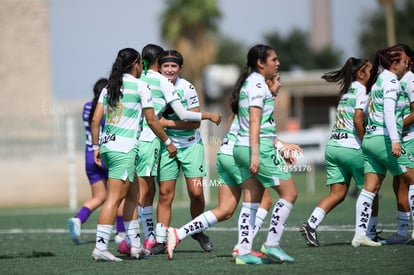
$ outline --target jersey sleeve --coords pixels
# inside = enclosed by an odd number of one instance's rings
[[[357,110],[366,110],[366,105],[368,97],[365,90],[363,89],[362,89],[358,91],[356,98],[356,104],[354,109]]]
[[[384,95],[384,99],[391,99],[395,101],[397,100],[397,95],[400,89],[400,84],[398,80],[394,79],[390,79],[385,83],[383,87]]]
[[[194,86],[190,83],[187,84],[185,91],[185,97],[187,104],[187,108],[188,110],[196,108],[199,108],[200,106],[198,95]]]
[[[161,81],[161,89],[162,91],[167,104],[169,104],[172,102],[180,99],[175,89],[174,85],[165,78],[164,77],[160,79]]]
[[[248,94],[249,106],[250,107],[252,106],[261,108],[262,109],[264,108],[265,96],[265,94],[267,86],[265,83],[261,82],[254,82],[256,83],[252,83],[252,84],[249,90],[250,90]]]
[[[144,83],[140,83],[142,84],[139,87],[139,93],[141,100],[141,104],[143,109],[148,108],[154,108],[151,91],[148,85]]]
[[[107,90],[105,87],[100,94],[98,101],[98,103],[103,104],[104,104],[104,99],[107,94]]]

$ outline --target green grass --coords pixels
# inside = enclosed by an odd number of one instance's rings
[[[210,253],[203,253],[197,243],[189,237],[178,246],[173,261],[168,261],[166,255],[153,256],[145,260],[131,260],[127,258],[121,263],[95,263],[90,256],[95,244],[95,232],[98,212],[93,213],[90,219],[83,227],[82,244],[77,246],[70,241],[66,227],[66,219],[74,214],[65,207],[59,206],[47,208],[13,209],[0,209],[0,274],[179,274],[387,274],[413,274],[414,264],[411,258],[413,249],[413,245],[398,245],[373,248],[368,247],[354,248],[349,244],[352,238],[355,213],[355,198],[349,197],[326,217],[319,231],[321,247],[315,248],[307,247],[298,231],[298,227],[309,215],[320,198],[329,191],[324,184],[324,172],[318,172],[316,178],[317,186],[315,194],[307,194],[304,174],[294,174],[299,191],[299,196],[288,222],[281,244],[285,251],[296,259],[292,264],[275,264],[260,266],[236,266],[230,255],[233,247],[237,240],[236,226],[238,211],[232,219],[218,224],[206,232],[214,242],[214,250]],[[387,178],[382,188],[380,202],[380,222],[379,227],[385,229],[382,235],[389,236],[395,228],[395,199],[392,193],[390,179]],[[179,226],[189,220],[188,208],[179,194],[173,212],[172,226]],[[265,239],[269,219],[267,218],[261,231],[255,241],[254,249],[258,250]],[[213,187],[211,204],[205,208],[210,209],[216,206],[216,191]],[[110,245],[111,251],[116,252],[116,244],[112,242]],[[20,232],[10,230],[19,228]]]

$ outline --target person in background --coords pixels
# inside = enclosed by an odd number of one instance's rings
[[[363,111],[366,100],[366,90],[365,86],[369,78],[372,67],[372,63],[368,59],[349,57],[341,69],[324,74],[321,78],[328,82],[340,84],[339,99],[336,112],[336,121],[332,129],[331,136],[325,148],[325,162],[327,173],[327,184],[330,189],[329,194],[321,199],[305,223],[301,225],[299,230],[308,245],[317,247],[320,245],[316,230],[327,214],[343,201],[347,195],[350,184],[352,178],[354,178],[357,188],[360,189],[364,186],[364,163],[362,150],[360,150],[361,144],[364,134],[364,119],[363,112],[361,119],[354,125],[356,109]]]
[[[92,116],[95,110],[101,91],[108,83],[108,79],[104,78],[100,78],[94,85],[93,90],[94,95],[92,100],[84,104],[83,109],[83,118],[86,140],[85,155],[85,169],[91,189],[92,197],[86,201],[84,203],[75,216],[68,219],[67,224],[69,231],[70,237],[75,244],[81,244],[81,225],[87,221],[92,212],[102,205],[105,199],[107,190],[106,189],[106,185],[108,177],[108,172],[105,166],[100,167],[95,163],[94,158],[92,144],[92,139],[90,127]],[[119,208],[121,211],[119,211],[116,219],[117,231],[120,236],[125,233],[122,214],[122,209],[123,204],[121,204]],[[101,132],[104,126],[104,121],[102,118],[100,128]]]
[[[98,104],[93,115],[91,125],[92,140],[95,162],[99,165],[105,164],[108,168],[108,191],[98,219],[95,247],[91,256],[98,261],[123,261],[108,250],[108,244],[112,231],[117,209],[123,199],[125,199],[123,211],[124,225],[126,234],[125,239],[130,243],[130,255],[134,258],[140,259],[149,255],[149,251],[144,248],[141,243],[139,226],[137,218],[137,211],[139,187],[134,180],[136,172],[138,143],[138,139],[141,133],[141,122],[144,115],[148,125],[154,133],[165,145],[171,158],[176,155],[176,148],[167,135],[158,120],[154,112],[154,107],[151,94],[147,84],[138,79],[142,71],[141,55],[134,48],[124,48],[118,52],[116,59],[113,64],[107,87],[103,90],[99,98]],[[105,126],[99,143],[99,132],[100,122],[105,116]]]

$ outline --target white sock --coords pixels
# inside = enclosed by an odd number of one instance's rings
[[[143,208],[141,219],[143,228],[143,231],[145,239],[150,240],[154,240],[155,238],[154,228],[153,211],[153,207],[151,206],[147,206]]]
[[[375,195],[374,193],[369,192],[364,189],[362,189],[356,203],[356,212],[355,233],[357,234],[366,236],[367,234],[368,225],[371,215],[372,209],[372,205]]]
[[[316,207],[310,216],[307,221],[308,225],[313,229],[316,229],[320,224],[323,220],[326,215],[326,213],[322,208],[318,207]]]
[[[272,213],[269,230],[265,244],[267,246],[275,246],[279,245],[280,240],[283,234],[285,228],[286,222],[291,212],[293,205],[285,200],[280,198],[275,204]]]
[[[254,226],[253,237],[254,239],[261,228],[262,225],[266,217],[268,212],[267,210],[262,208],[258,208],[258,209],[256,213],[255,221]]]
[[[409,207],[411,211],[411,220],[413,224],[413,229],[414,227],[414,185],[412,184],[410,184],[409,187],[408,197]],[[413,235],[414,237],[414,232]]]
[[[142,219],[143,208],[141,206],[137,206],[137,217],[138,223],[140,223],[141,225]]]
[[[95,247],[100,250],[107,250],[113,227],[113,225],[107,225],[97,224],[96,242],[96,246]]]
[[[216,217],[213,213],[212,211],[206,211],[200,215],[195,218],[191,221],[178,229],[177,230],[177,234],[180,240],[182,240],[187,237],[196,233],[199,233],[203,231],[212,226],[218,222]]]
[[[237,246],[239,251],[239,255],[245,255],[251,252],[252,247],[253,235],[254,222],[259,203],[243,203],[241,208],[239,217],[238,222],[238,242]]]
[[[156,229],[155,233],[156,235],[156,239],[157,243],[166,243],[167,239],[167,228],[165,228],[163,224],[159,223],[156,224]]]
[[[397,233],[402,236],[406,237],[408,236],[409,222],[410,216],[410,212],[405,212],[397,211]]]
[[[130,221],[124,221],[124,225],[126,234],[126,236],[128,236],[130,243],[130,245],[136,247],[140,247],[141,245],[140,231],[140,227],[138,221],[139,220],[132,220]]]
[[[372,214],[368,224],[368,228],[366,232],[367,237],[368,237],[372,240],[376,237],[378,221],[378,216],[372,216]]]

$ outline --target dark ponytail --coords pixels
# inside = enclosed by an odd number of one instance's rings
[[[130,48],[126,48],[119,51],[116,59],[113,64],[109,79],[108,88],[108,103],[111,108],[115,108],[122,97],[123,96],[122,91],[122,78],[124,73],[129,73],[132,69],[132,65],[140,62],[140,56],[139,52],[134,49]]]
[[[370,61],[367,59],[350,57],[345,63],[341,69],[334,71],[329,72],[324,74],[321,78],[328,82],[340,84],[339,98],[348,91],[349,87],[351,86],[352,82],[357,80],[357,72],[365,65]]]
[[[252,72],[257,71],[257,61],[259,60],[265,63],[267,58],[269,54],[269,50],[272,50],[272,48],[265,45],[259,44],[252,47],[249,51],[247,55],[247,64],[242,69],[234,87],[231,95],[229,101],[231,109],[234,114],[238,114],[238,107],[239,109],[238,103],[239,99],[240,91],[244,82],[247,78]]]
[[[380,66],[384,68],[384,69],[388,69],[390,68],[392,63],[394,62],[398,62],[401,60],[401,56],[403,52],[403,49],[397,46],[392,46],[381,50],[377,50],[377,51],[374,58],[373,66],[371,72],[371,74],[366,86],[367,92],[367,94],[370,93],[371,89],[375,82],[376,82]]]

